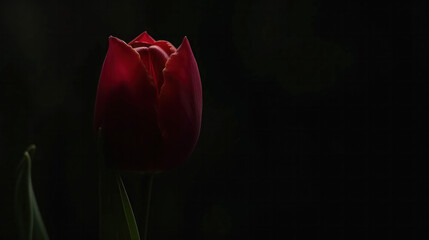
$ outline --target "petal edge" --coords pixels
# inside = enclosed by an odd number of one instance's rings
[[[131,45],[137,43],[143,43],[152,44],[156,41],[146,32],[148,31],[145,31],[142,33],[130,42],[129,45]]]

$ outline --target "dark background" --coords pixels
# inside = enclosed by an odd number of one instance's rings
[[[417,234],[429,232],[428,165],[423,153],[423,95],[424,90],[420,85],[427,67],[427,3],[403,1],[384,4],[355,1],[332,2],[311,0],[293,1],[125,1],[1,1],[0,63],[0,239],[17,239],[17,234],[13,216],[13,189],[16,167],[26,147],[34,142],[38,147],[33,163],[33,178],[36,196],[51,239],[97,239],[98,224],[96,144],[93,129],[93,110],[99,74],[108,46],[107,36],[113,35],[128,42],[145,30],[155,38],[169,40],[177,47],[184,36],[188,37],[200,69],[204,100],[203,121],[199,142],[190,160],[177,169],[157,175],[154,184],[149,239],[318,239],[323,237],[331,239],[417,239]],[[126,174],[125,181],[141,229],[144,225],[144,191],[147,181],[146,176]]]

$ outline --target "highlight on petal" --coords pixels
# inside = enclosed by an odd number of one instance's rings
[[[200,133],[202,106],[202,90],[200,77],[197,64],[186,36],[180,47],[170,57],[163,72],[164,76],[164,82],[159,97],[158,121],[162,134],[164,142],[164,156],[160,163],[163,168],[171,168],[183,162],[190,154],[194,148]]]
[[[136,44],[140,43],[147,44],[151,44],[155,43],[155,41],[146,31],[142,33],[130,42],[129,45],[134,46],[132,47],[137,47]]]

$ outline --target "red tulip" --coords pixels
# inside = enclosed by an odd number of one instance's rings
[[[145,32],[127,44],[116,37],[109,37],[109,48],[102,69],[99,81],[95,106],[95,130],[102,128],[106,156],[118,169],[136,171],[160,171],[175,167],[187,159],[195,147],[200,131],[202,108],[202,91],[199,70],[186,36],[177,50],[169,41],[156,41]]]

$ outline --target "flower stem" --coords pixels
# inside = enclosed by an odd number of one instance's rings
[[[156,175],[152,173],[149,177],[149,182],[147,198],[146,216],[145,222],[144,237],[144,238],[142,239],[147,240],[148,225],[149,221],[150,206],[151,196],[153,181],[154,175]]]

